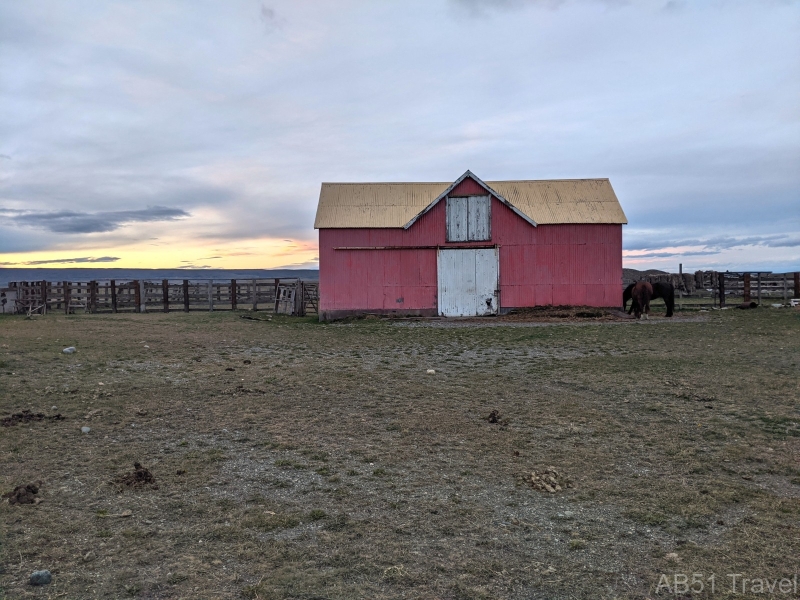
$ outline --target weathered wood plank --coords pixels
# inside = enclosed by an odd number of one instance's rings
[[[751,300],[751,274],[745,272],[743,282],[743,297],[744,295],[743,301],[748,304]]]
[[[464,197],[457,197],[455,198],[447,198],[446,203],[446,234],[448,242],[468,241],[468,199]]]
[[[470,196],[468,199],[468,226],[467,239],[471,241],[483,241],[491,239],[491,196]]]

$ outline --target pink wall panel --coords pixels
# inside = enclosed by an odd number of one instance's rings
[[[554,264],[555,248],[551,245],[536,245],[535,260],[533,271],[533,278],[536,284],[541,284],[542,282],[553,283],[553,274],[555,271]]]
[[[524,290],[523,286],[511,285],[507,285],[502,288],[500,302],[502,306],[525,306],[523,299],[524,297]]]
[[[533,286],[536,282],[536,274],[539,255],[544,249],[534,244],[529,244],[519,247],[523,249],[522,264],[522,275],[519,281],[519,285]]]
[[[536,304],[540,306],[553,305],[553,284],[537,284],[534,285]]]
[[[573,284],[571,287],[571,293],[569,301],[566,303],[569,305],[575,305],[582,306],[587,305],[587,301],[586,284]]]
[[[418,258],[420,252],[406,251],[397,251],[400,256],[400,270],[401,268],[400,281],[406,286],[419,286],[422,282],[420,275],[420,262]]]
[[[397,286],[402,285],[401,251],[395,250],[389,250],[384,253],[385,257],[384,264],[384,274],[385,284],[388,286]]]
[[[487,194],[486,190],[479,184],[470,178],[467,178],[460,183],[450,192],[449,196],[462,196],[481,195],[486,196]]]
[[[571,299],[572,285],[559,283],[557,284],[553,284],[553,296],[552,303],[555,305],[568,305]]]
[[[607,284],[603,286],[605,290],[604,299],[602,306],[610,307],[611,306],[620,306],[622,303],[622,292],[621,285],[613,284]]]
[[[488,242],[459,243],[459,247],[497,245],[500,249],[500,270],[501,308],[555,304],[563,305],[616,306],[621,305],[622,247],[622,225],[543,225],[533,227],[500,202],[495,199],[492,204],[492,239]],[[445,240],[445,202],[440,202],[408,229],[320,229],[320,311],[337,310],[434,310],[437,302],[436,248],[414,248],[414,246],[452,246]],[[484,190],[471,180],[464,180],[453,194],[482,194]],[[335,250],[344,247],[373,247],[402,246],[406,249],[376,250]]]
[[[605,296],[605,288],[601,285],[590,284],[586,286],[586,304],[590,306],[604,306]]]

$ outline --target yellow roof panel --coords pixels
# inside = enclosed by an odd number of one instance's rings
[[[426,211],[453,183],[322,183],[314,228],[400,228],[405,227]],[[608,179],[581,179],[577,180],[535,180],[484,182],[520,213],[537,224],[626,224],[627,220]]]

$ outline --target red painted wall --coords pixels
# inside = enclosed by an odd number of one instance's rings
[[[363,250],[334,250],[338,247],[500,245],[500,308],[527,307],[542,305],[583,305],[601,307],[620,306],[622,299],[622,225],[530,225],[497,199],[492,200],[492,240],[485,242],[448,244],[445,239],[445,201],[440,202],[408,229],[320,229],[319,234],[320,258],[320,311],[323,317],[332,311],[429,312],[437,309],[437,249]],[[477,193],[468,187],[476,184],[468,179],[454,190],[452,195]]]

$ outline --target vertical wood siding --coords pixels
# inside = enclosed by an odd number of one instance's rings
[[[446,198],[446,216],[447,240],[454,242],[462,242],[468,240],[468,217],[469,197]]]
[[[468,202],[468,240],[489,240],[491,237],[490,223],[491,207],[491,197],[487,195],[485,196],[471,196],[467,198]]]
[[[507,308],[546,305],[581,305],[608,307],[621,305],[622,257],[622,225],[543,225],[533,227],[500,202],[492,197],[491,244],[499,245],[500,307]],[[392,311],[437,309],[437,250],[413,248],[398,250],[333,250],[337,247],[414,246],[451,246],[446,240],[446,202],[441,202],[408,229],[323,229],[319,231],[320,253],[320,312],[337,310]],[[457,242],[461,246],[486,246],[488,242]],[[473,195],[476,190],[464,188]]]

